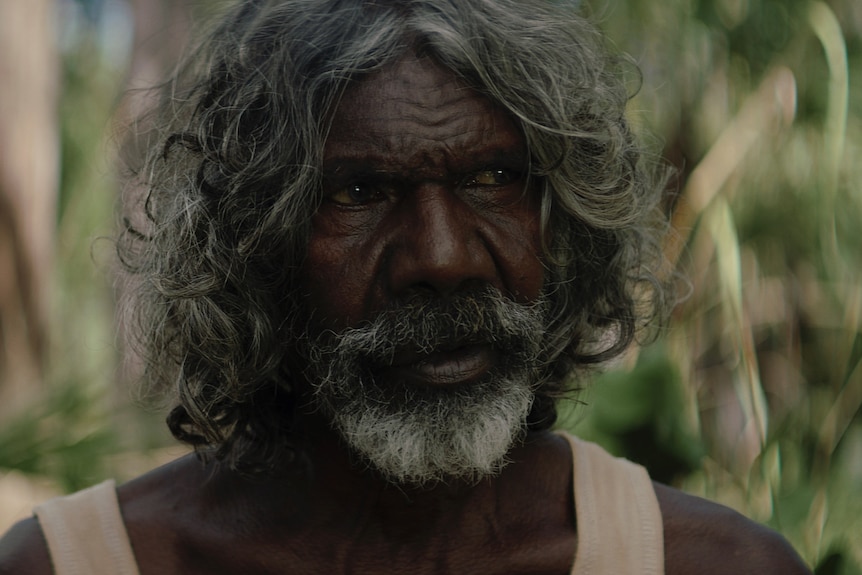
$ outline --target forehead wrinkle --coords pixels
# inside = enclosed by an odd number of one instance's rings
[[[324,168],[331,173],[342,165],[346,171],[364,171],[399,174],[409,171],[418,176],[417,170],[439,178],[448,172],[478,168],[477,163],[492,161],[495,156],[512,154],[522,147],[513,134],[505,113],[486,96],[464,84],[457,76],[433,63],[406,58],[394,66],[367,77],[348,90],[335,112],[330,137],[325,146]]]
[[[415,122],[426,127],[437,127],[463,118],[459,108],[463,102],[468,102],[471,107],[479,105],[484,113],[490,113],[493,107],[487,99],[471,89],[458,85],[454,91],[447,91],[444,86],[434,85],[432,89],[418,93],[423,94],[421,99],[416,98],[417,91],[412,92],[412,97],[390,97],[390,101],[397,105],[404,120]]]
[[[433,157],[429,152],[440,155],[440,161],[461,157],[466,153],[473,154],[491,149],[511,147],[515,142],[499,141],[498,120],[494,115],[446,113],[430,120],[418,111],[409,117],[392,117],[382,118],[373,114],[363,114],[347,133],[331,139],[328,143],[327,163],[341,159],[348,160],[368,160],[378,164],[399,163],[414,167],[423,164],[418,159],[429,160]],[[477,117],[485,120],[477,125]],[[435,128],[431,132],[426,128]]]
[[[508,141],[500,145],[484,135],[490,132],[485,128],[460,132],[456,135],[441,139],[404,131],[370,132],[361,135],[352,142],[333,142],[325,164],[330,166],[328,170],[339,171],[339,164],[365,165],[369,170],[396,174],[406,170],[414,173],[422,171],[442,177],[444,172],[458,172],[465,169],[465,164],[472,165],[480,157],[491,161],[502,153],[505,154],[511,146]],[[361,140],[362,146],[350,145]]]
[[[494,106],[482,96],[470,90],[459,90],[459,95],[445,100],[427,98],[423,102],[410,97],[391,97],[386,99],[381,109],[381,101],[372,97],[366,102],[364,97],[357,98],[367,112],[357,118],[357,123],[368,127],[378,137],[393,133],[411,134],[422,133],[414,128],[444,129],[438,133],[427,132],[431,137],[421,139],[444,141],[449,138],[456,138],[471,132],[482,133],[495,130],[497,120],[494,116]],[[476,118],[491,119],[490,125],[486,122],[476,125]],[[375,112],[375,105],[381,111]],[[375,126],[380,126],[379,130],[374,130]],[[465,114],[465,110],[469,110],[470,114]]]
[[[492,115],[494,107],[487,98],[468,86],[452,72],[430,61],[413,57],[405,57],[392,66],[365,78],[347,91],[345,99],[361,104],[363,112],[353,119],[370,123],[390,121],[411,121],[422,127],[434,128],[449,123],[457,124],[453,119],[462,119],[464,106],[474,109],[474,114]]]

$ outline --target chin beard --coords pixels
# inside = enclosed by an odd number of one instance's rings
[[[377,315],[372,321],[336,334],[329,333],[304,345],[308,363],[308,379],[314,385],[313,403],[323,410],[349,447],[388,480],[397,484],[421,486],[452,480],[474,482],[498,472],[506,464],[506,453],[521,439],[544,365],[541,354],[547,307],[544,299],[532,304],[518,304],[502,296],[497,290],[490,289],[480,292],[459,295],[447,300],[415,298]],[[433,351],[445,345],[479,341],[493,344],[499,363],[480,380],[448,389],[417,385],[378,375],[402,349]]]

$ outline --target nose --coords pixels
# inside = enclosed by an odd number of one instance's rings
[[[496,263],[481,233],[482,220],[479,214],[453,191],[442,185],[429,184],[418,187],[410,197],[405,199],[397,215],[399,232],[393,243],[389,269],[390,285],[394,296],[401,296],[415,290],[429,290],[439,295],[449,295],[472,284],[485,285],[497,285]]]

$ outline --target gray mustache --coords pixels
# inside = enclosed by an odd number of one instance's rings
[[[544,298],[529,304],[520,304],[504,296],[493,287],[483,290],[460,294],[447,298],[415,297],[382,311],[370,320],[354,328],[347,329],[337,334],[330,332],[323,334],[313,346],[320,352],[322,361],[328,355],[348,354],[362,356],[371,364],[388,365],[398,353],[425,354],[480,343],[491,344],[502,353],[519,357],[534,355],[540,346],[547,315],[548,306]]]

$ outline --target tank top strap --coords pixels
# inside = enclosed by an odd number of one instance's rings
[[[659,575],[664,573],[663,523],[658,501],[648,474],[643,467],[621,458],[613,457],[597,445],[577,438],[566,432],[561,432],[571,445],[573,456],[573,479],[578,541],[572,575],[620,575],[624,574]]]
[[[129,539],[122,519],[114,480],[109,480],[69,496],[54,498],[38,506],[34,510],[46,539],[56,575],[139,575]]]

